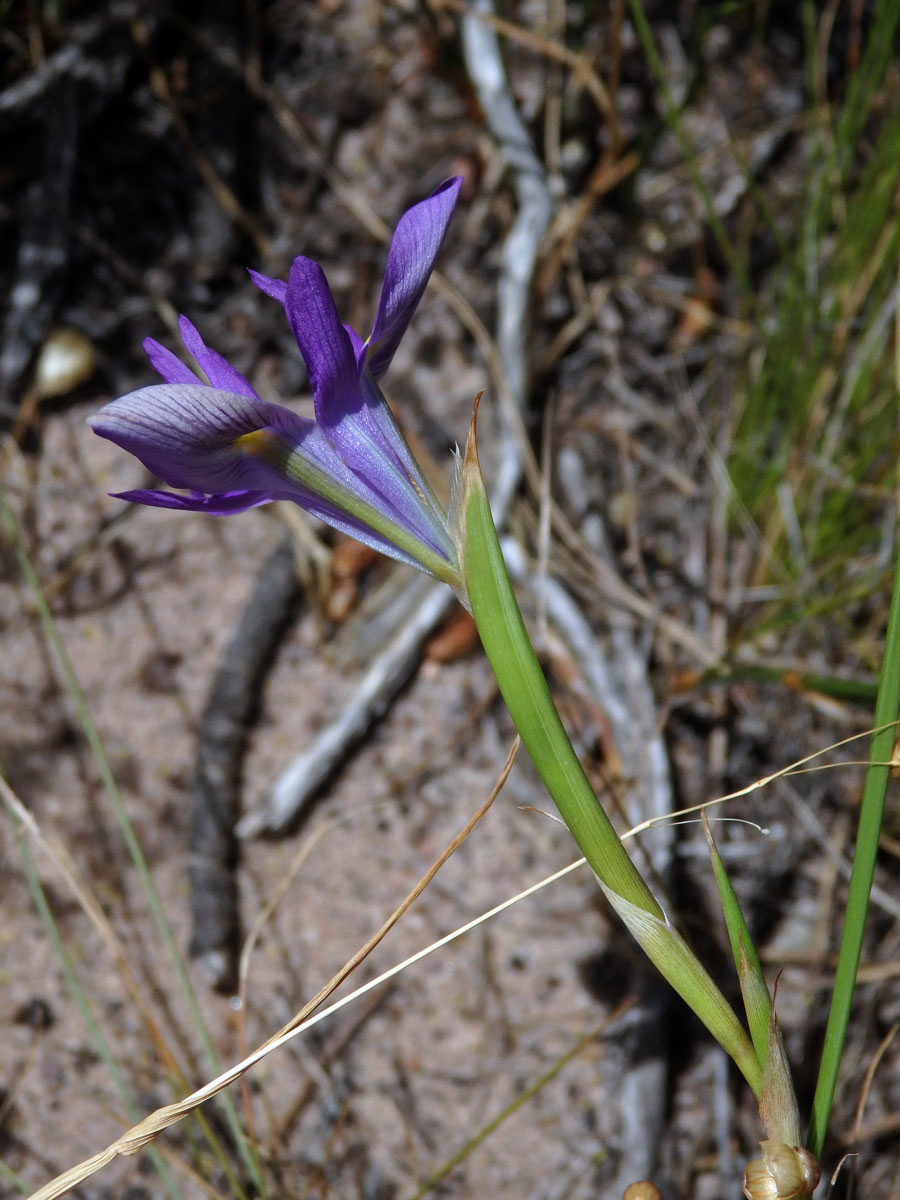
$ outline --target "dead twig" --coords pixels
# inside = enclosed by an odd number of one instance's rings
[[[237,883],[238,842],[234,831],[239,812],[242,767],[249,730],[258,709],[260,687],[301,593],[292,540],[288,535],[267,560],[219,662],[198,732],[190,821],[191,957],[198,961],[209,984],[219,990],[233,991],[236,979],[236,959],[240,928]]]
[[[91,56],[89,44],[108,31],[113,25],[129,23],[138,7],[132,0],[106,6],[101,16],[67,25],[66,39],[62,45],[19,79],[0,93],[0,114],[33,109],[62,80],[76,81],[89,84],[94,89],[112,94],[120,88],[127,64],[125,56],[105,57]]]
[[[405,616],[393,637],[373,661],[348,704],[335,720],[324,727],[308,750],[293,760],[276,781],[265,803],[245,816],[237,825],[237,835],[242,838],[283,832],[299,819],[306,806],[376,719],[381,716],[417,665],[423,644],[452,608],[455,598],[450,590],[429,580],[416,578],[410,589],[411,606],[403,605]]]

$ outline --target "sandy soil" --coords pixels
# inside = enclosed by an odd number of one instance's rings
[[[9,304],[4,347],[24,346],[24,367],[5,366],[7,428],[32,411],[4,453],[4,487],[180,949],[189,944],[188,836],[197,731],[217,663],[266,559],[290,526],[274,507],[223,520],[124,506],[106,493],[143,484],[139,465],[89,432],[84,421],[104,400],[152,380],[139,343],[148,334],[172,344],[171,312],[184,310],[265,396],[306,404],[303,366],[277,311],[245,278],[248,264],[279,275],[300,251],[321,260],[348,319],[365,329],[375,305],[385,250],[335,191],[335,182],[388,223],[452,171],[468,183],[440,267],[492,328],[500,250],[516,201],[465,74],[455,8],[326,0],[316,5],[193,6],[182,23],[143,6],[19,13],[9,28],[2,129],[16,137],[4,187],[0,265],[10,295],[30,229],[18,206],[61,180],[57,139],[69,138],[75,165],[49,213],[63,232],[64,266],[41,280],[49,303],[17,324]],[[738,1195],[741,1170],[762,1134],[752,1100],[697,1023],[667,1002],[582,869],[447,947],[265,1061],[234,1098],[259,1144],[269,1196],[407,1198],[502,1113],[509,1116],[437,1186],[437,1195],[545,1200],[620,1195],[620,1165],[643,1154],[666,1198]],[[561,510],[584,539],[601,513],[622,578],[715,655],[749,622],[750,601],[718,621],[721,587],[748,587],[753,550],[723,522],[712,448],[725,443],[733,383],[751,334],[736,320],[740,300],[711,244],[677,143],[660,123],[645,60],[626,22],[615,69],[622,150],[641,149],[622,186],[587,206],[568,252],[535,283],[528,432],[538,452],[549,401],[554,404],[549,464]],[[90,750],[78,709],[8,540],[2,543],[0,696],[2,772],[54,852],[0,819],[0,1144],[3,1160],[30,1189],[107,1144],[135,1119],[213,1074]],[[242,929],[248,931],[278,893],[251,957],[243,1008],[189,967],[217,1056],[228,1064],[284,1024],[392,910],[490,792],[514,736],[483,656],[473,648],[442,664],[425,660],[289,837],[247,841],[238,868]],[[861,774],[850,769],[785,782],[728,809],[767,827],[723,831],[726,858],[779,985],[779,1008],[806,1107],[820,1047],[843,882],[828,853],[849,854]],[[689,4],[652,14],[671,87],[688,86],[688,53],[702,61],[687,115],[708,189],[736,229],[743,218],[741,171],[724,138],[737,139],[785,229],[807,155],[801,30],[779,16],[755,42],[741,14],[705,26]],[[867,711],[768,685],[679,692],[681,673],[704,665],[654,623],[632,621],[654,687],[679,804],[735,789],[868,724]],[[244,769],[243,811],[260,804],[280,771],[346,703],[379,645],[370,621],[407,569],[380,563],[359,578],[358,610],[338,624],[309,585],[265,683]],[[490,813],[358,975],[364,980],[574,859],[573,848],[529,764],[520,760]],[[447,482],[475,395],[491,381],[481,350],[432,287],[393,365],[388,390],[404,425]],[[575,203],[611,136],[585,92],[550,54],[506,43],[513,94],[549,167],[557,207]],[[897,911],[891,896],[876,908],[826,1165],[837,1166],[876,1047],[897,1017]],[[669,886],[680,922],[731,996],[735,989],[698,829],[678,828]],[[859,1147],[857,1196],[896,1196],[897,1047],[890,1046],[873,1078],[862,1125],[889,1124]],[[603,704],[587,700],[577,666],[551,645],[547,660],[563,713],[604,795],[613,769]],[[32,403],[33,356],[55,326],[80,329],[97,355],[91,377],[65,396]],[[159,1139],[161,1158],[183,1197],[238,1194],[195,1121]],[[507,15],[555,41],[554,22],[608,81],[613,13],[523,3]],[[147,1153],[111,1164],[78,1190],[81,1197],[147,1200],[169,1194]],[[578,556],[554,541],[550,569],[568,582],[602,648],[617,615]],[[817,669],[863,669],[826,629],[822,641],[780,630],[752,648]],[[660,1130],[623,1101],[643,1061],[661,1064]],[[525,488],[508,525],[530,554],[537,550],[536,500]],[[494,395],[483,407],[483,453],[489,477],[504,453]],[[230,1167],[252,1195],[220,1106],[207,1116]],[[221,66],[214,49],[239,53],[245,83]],[[104,928],[77,903],[76,882],[104,914]],[[66,44],[77,64],[41,83]],[[101,1030],[122,1080],[118,1088],[91,1027]],[[755,280],[764,290],[770,258],[761,241]],[[37,877],[56,933],[34,904]],[[76,129],[59,126],[66,105],[75,107]],[[509,1106],[559,1067],[515,1112]],[[78,880],[60,870],[63,847]]]

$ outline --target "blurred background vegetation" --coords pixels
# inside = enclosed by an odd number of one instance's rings
[[[82,417],[106,399],[151,381],[140,341],[149,334],[177,347],[175,317],[185,311],[267,398],[302,396],[304,371],[280,315],[247,282],[245,266],[283,275],[297,252],[319,259],[354,326],[367,328],[383,264],[384,227],[451,172],[466,184],[440,268],[474,315],[430,294],[388,382],[404,427],[440,465],[464,435],[473,396],[485,386],[485,466],[496,471],[504,456],[489,356],[504,242],[519,205],[512,170],[491,136],[461,49],[459,0],[195,0],[187,5],[6,2],[0,17],[0,413],[7,522],[0,583],[4,640],[0,757],[6,781],[56,848],[32,860],[19,818],[2,820],[0,1147],[9,1194],[27,1190],[109,1141],[131,1118],[195,1085],[283,1022],[400,898],[460,822],[458,797],[489,792],[509,733],[481,661],[463,637],[447,663],[422,669],[315,810],[312,831],[324,847],[302,871],[295,842],[244,847],[238,883],[246,928],[296,872],[309,888],[272,929],[254,979],[258,1006],[241,1016],[179,962],[189,939],[185,883],[195,735],[222,647],[283,526],[260,512],[229,528],[120,512],[104,493],[136,483],[130,467],[91,445]],[[679,804],[734,790],[868,726],[897,547],[900,350],[900,71],[897,0],[679,2],[512,0],[492,15],[516,103],[546,177],[554,211],[529,285],[528,380],[521,437],[541,470],[525,482],[507,523],[527,558],[565,582],[601,645],[622,618],[631,624],[656,699]],[[253,1096],[163,1139],[153,1161],[120,1165],[82,1189],[81,1196],[410,1196],[463,1146],[438,1195],[609,1196],[630,1135],[617,1110],[618,1079],[649,1049],[623,1032],[587,1053],[588,1033],[649,984],[582,884],[536,920],[469,947],[457,984],[435,971],[255,1083]],[[788,963],[778,995],[803,1105],[814,1078],[860,776],[848,768],[784,785],[731,809],[774,830],[771,844],[735,830],[725,854],[771,970]],[[383,635],[360,632],[393,578],[386,565],[353,564],[349,601],[327,563],[348,553],[319,530],[303,551],[305,612],[282,648],[250,747],[243,803],[253,805],[299,743],[341,705]],[[854,1149],[841,1194],[896,1196],[900,1085],[896,1046],[899,910],[891,893],[900,841],[897,799],[891,794],[879,866],[880,884],[826,1168]],[[753,1118],[691,1024],[665,1010],[651,1049],[668,1063],[660,1127],[646,1130],[667,1196],[729,1195],[758,1134]],[[409,934],[411,948],[490,903],[565,860],[568,844],[512,805]],[[586,696],[580,661],[549,638],[544,650],[562,708],[605,796],[622,789],[601,698]],[[689,830],[679,835],[669,885],[683,923],[718,962],[708,870]],[[362,850],[325,831],[334,807],[363,824]],[[543,481],[558,508],[549,550],[539,532]],[[515,800],[540,808],[543,795],[525,770]],[[371,813],[372,796],[391,797],[391,819]],[[827,762],[864,757],[851,745]]]

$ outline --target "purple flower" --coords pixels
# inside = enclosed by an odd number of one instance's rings
[[[145,488],[117,494],[120,498],[144,504],[226,515],[279,499],[290,499],[327,523],[397,559],[415,565],[454,584],[459,580],[458,560],[448,516],[414,460],[378,387],[427,284],[457,201],[461,180],[453,177],[400,218],[390,246],[382,291],[371,335],[365,342],[340,321],[326,278],[317,263],[301,255],[294,260],[287,283],[250,272],[258,288],[282,303],[306,365],[314,400],[315,421],[301,417],[283,406],[262,401],[246,379],[220,355],[206,346],[193,324],[182,316],[179,323],[183,343],[205,376],[205,381],[153,338],[144,342],[149,358],[165,383],[140,389],[108,404],[88,422],[93,430],[135,455],[157,477],[188,494]]]

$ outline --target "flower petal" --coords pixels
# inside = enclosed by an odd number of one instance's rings
[[[154,339],[148,337],[144,340],[143,345],[153,367],[166,383],[202,385],[203,381],[180,359],[172,352]]]
[[[239,373],[227,360],[206,345],[195,326],[184,315],[179,320],[179,327],[183,343],[206,375],[212,388],[240,395],[256,398],[256,393],[244,376]]]
[[[283,413],[300,424],[300,433],[312,424],[277,406],[268,404],[258,399],[216,389],[182,384],[161,384],[141,389],[111,402],[88,420],[92,430],[135,455],[153,474],[173,486],[217,494],[247,490],[273,490],[270,471],[252,455],[242,454],[235,444],[239,438],[264,428]]]
[[[383,286],[375,321],[369,341],[366,363],[374,378],[378,379],[386,372],[404,332],[420,300],[442,244],[457,201],[462,182],[461,177],[454,177],[444,182],[427,198],[405,212],[395,230],[388,255]]]
[[[313,395],[318,426],[339,457],[325,469],[365,499],[408,528],[439,553],[446,556],[453,552],[448,539],[441,536],[432,513],[421,503],[410,483],[410,473],[405,461],[399,459],[370,408],[370,400],[386,408],[385,402],[376,389],[371,397],[362,393],[354,350],[354,337],[341,322],[323,271],[314,261],[300,255],[292,264],[285,303],[286,313],[306,364]],[[404,459],[413,462],[407,450]]]
[[[356,387],[357,373],[356,361],[350,336],[340,320],[325,275],[317,263],[304,256],[298,256],[292,264],[284,303],[285,311],[306,366],[314,399],[316,417],[326,429],[337,422],[345,412],[348,398],[352,396]]]
[[[319,426],[281,406],[203,386],[173,384],[148,387],[114,401],[88,420],[92,429],[136,456],[151,473],[174,487],[189,489],[193,495],[183,496],[155,489],[141,489],[122,494],[126,500],[157,506],[225,515],[277,499],[291,499],[328,523],[407,563],[413,559],[348,511],[356,499],[396,520],[399,514],[365,478],[354,472]],[[345,498],[340,503],[318,493],[308,481],[318,479],[330,481],[328,487]],[[424,545],[432,545],[435,539],[426,537]]]
[[[388,366],[425,287],[455,206],[462,181],[452,178],[401,218],[389,251],[385,279],[371,339],[364,344],[352,328],[341,324],[326,278],[318,264],[302,255],[294,260],[287,283],[250,271],[254,283],[266,294],[281,302],[307,367],[317,419],[309,422],[284,407],[262,401],[242,374],[207,345],[188,318],[179,319],[183,342],[201,370],[196,374],[159,343],[148,338],[146,351],[165,383],[137,391],[112,402],[88,422],[96,432],[134,454],[155,475],[187,495],[160,489],[137,489],[118,495],[135,503],[222,515],[280,499],[291,499],[322,520],[397,559],[418,566],[449,582],[458,581],[457,553],[447,517],[412,456],[375,381]]]
[[[363,522],[355,520],[341,509],[326,502],[317,497],[310,495],[308,500],[301,502],[304,509],[324,523],[391,558],[422,570],[424,565],[417,557],[402,550],[391,542],[377,533]]]
[[[384,397],[372,379],[365,374],[357,387],[363,403],[330,431],[329,435],[357,476],[382,497],[397,521],[413,531],[436,552],[452,559],[454,552],[443,510],[410,451]]]
[[[206,512],[212,515],[228,515],[248,510],[253,507],[268,503],[277,498],[274,494],[262,492],[243,491],[209,496],[195,493],[187,495],[153,489],[135,489],[130,491],[109,494],[114,498],[150,506],[181,510]]]
[[[343,510],[299,486],[287,485],[285,492],[242,491],[211,495],[197,493],[183,494],[155,489],[136,489],[119,493],[110,493],[113,498],[135,503],[174,510],[202,512],[210,515],[221,516],[234,514],[280,499],[293,501],[324,523],[396,560],[421,569],[422,565],[418,559],[402,550],[361,521],[354,519]]]
[[[252,269],[247,269],[252,281],[263,293],[283,304],[285,303],[288,285],[285,281],[269,277]]]
[[[344,327],[350,339],[351,345],[358,369],[366,351],[366,344],[350,325],[345,323]]]

